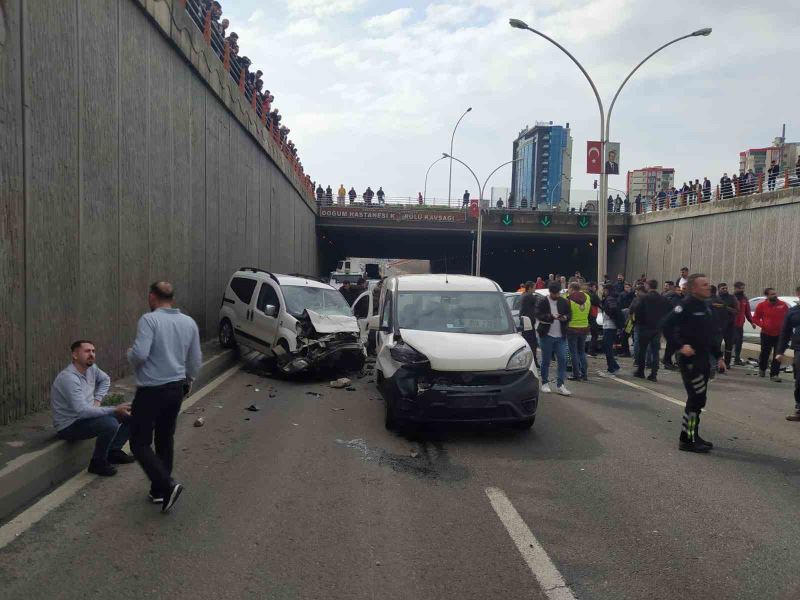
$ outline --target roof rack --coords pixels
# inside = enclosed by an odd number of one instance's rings
[[[299,278],[303,278],[327,284],[327,282],[320,278],[315,276],[312,276],[300,273],[288,273],[287,276],[295,277]]]
[[[263,269],[255,267],[249,267],[245,266],[239,268],[239,271],[250,271],[256,273],[264,273],[270,276],[271,280],[272,278],[278,284],[278,278],[272,273]]]

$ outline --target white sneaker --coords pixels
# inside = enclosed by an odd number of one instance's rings
[[[541,386],[541,391],[545,393],[551,393],[552,391],[549,385],[549,383],[546,383]]]
[[[562,385],[557,387],[557,390],[560,395],[566,396],[570,396],[571,392],[562,384]]]

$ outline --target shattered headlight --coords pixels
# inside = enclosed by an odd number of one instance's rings
[[[400,342],[390,349],[390,354],[393,359],[401,364],[410,365],[414,365],[423,364],[429,362],[427,357],[403,342]]]
[[[529,347],[526,346],[516,351],[510,358],[506,367],[506,370],[520,370],[529,368],[533,359],[533,354]]]

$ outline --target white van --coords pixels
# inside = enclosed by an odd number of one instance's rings
[[[241,344],[276,359],[277,366],[286,374],[328,368],[350,371],[361,369],[366,357],[357,321],[341,293],[329,285],[303,274],[281,275],[251,267],[241,267],[231,278],[223,296],[219,316],[219,341],[223,347],[232,347]]]
[[[445,421],[507,423],[528,429],[535,422],[540,385],[533,366],[533,353],[519,332],[533,327],[528,317],[522,317],[522,327],[517,327],[500,286],[489,279],[459,275],[438,275],[405,275],[387,279],[382,290],[378,315],[370,317],[370,328],[376,330],[376,380],[386,404],[385,424],[389,429],[415,422]]]

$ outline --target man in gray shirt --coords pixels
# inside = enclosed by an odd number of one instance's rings
[[[58,374],[51,387],[51,405],[54,423],[59,438],[71,441],[97,438],[93,455],[88,468],[89,473],[105,476],[115,475],[117,471],[113,464],[133,463],[135,459],[122,450],[129,437],[128,417],[130,413],[130,405],[125,403],[114,407],[101,407],[102,401],[110,389],[110,377],[95,365],[96,351],[94,344],[87,340],[78,340],[71,345],[72,363]]]
[[[140,318],[133,347],[128,350],[128,359],[136,374],[137,390],[133,401],[131,424],[131,449],[151,482],[150,498],[153,502],[162,504],[162,513],[170,510],[183,490],[183,486],[172,479],[175,427],[183,397],[190,392],[192,382],[199,372],[202,360],[198,328],[193,319],[174,307],[174,289],[171,283],[161,281],[150,285],[148,300],[151,311]],[[155,452],[151,448],[155,441]]]

